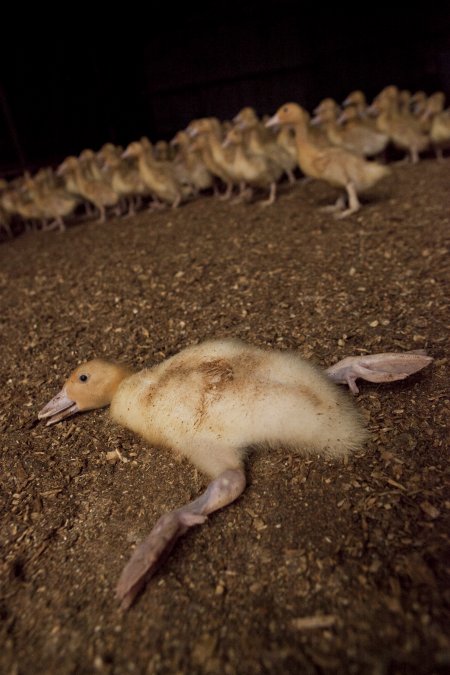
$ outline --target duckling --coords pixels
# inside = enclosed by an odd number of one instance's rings
[[[36,222],[41,224],[41,229],[45,229],[46,223],[46,218],[44,213],[30,197],[26,188],[23,184],[23,179],[20,179],[20,182],[14,181],[16,184],[15,188],[12,186],[1,195],[1,204],[6,213],[12,216],[19,215],[24,222],[26,230],[30,228],[36,230]]]
[[[344,114],[346,108],[350,108],[356,111],[357,117],[362,120],[367,127],[370,128],[373,132],[385,134],[379,130],[375,119],[372,113],[369,112],[369,107],[367,103],[365,94],[360,90],[353,90],[343,102]]]
[[[358,112],[363,117],[367,109],[367,102],[365,94],[360,90],[354,90],[349,94],[343,102],[343,107],[351,106],[355,106]]]
[[[320,115],[321,113],[328,112],[333,113],[334,117],[338,117],[341,112],[341,109],[338,103],[332,98],[328,97],[328,98],[323,99],[313,111],[314,115]]]
[[[249,151],[256,155],[266,155],[271,160],[280,166],[286,174],[291,184],[295,182],[295,178],[293,172],[297,165],[296,153],[294,157],[279,141],[277,137],[269,134],[267,129],[260,121],[252,107],[245,107],[234,118],[234,123],[242,130],[246,133],[244,139]]]
[[[270,192],[269,197],[266,201],[261,202],[262,206],[272,205],[276,197],[276,183],[281,177],[284,171],[283,167],[263,152],[257,152],[253,151],[246,145],[244,134],[241,130],[236,127],[230,130],[227,135],[224,142],[224,146],[231,146],[235,148],[235,152],[233,162],[233,167],[236,174],[242,183],[254,187],[269,188]]]
[[[0,199],[0,234],[3,230],[7,237],[12,239],[13,235],[13,231],[12,233],[10,218],[8,212],[2,207],[1,198]]]
[[[377,130],[373,124],[366,118],[361,118],[355,106],[349,106],[344,109],[339,117],[336,121],[338,125],[344,125],[345,139],[345,147],[367,158],[374,157],[384,152],[389,141],[388,135]]]
[[[414,94],[411,95],[410,103],[412,111],[416,117],[420,117],[426,109],[428,98],[425,92],[421,90],[417,90]]]
[[[436,156],[439,161],[443,159],[443,151],[450,148],[450,109],[444,110],[445,100],[445,94],[442,92],[437,92],[430,96],[420,119],[421,123],[428,127],[431,143],[434,149]]]
[[[160,161],[165,161],[165,162],[173,160],[173,153],[172,149],[170,145],[167,141],[163,140],[158,140],[155,144],[153,148],[154,156],[155,160]]]
[[[87,178],[84,173],[77,158],[70,156],[59,166],[57,174],[64,177],[70,174],[70,180],[73,181],[76,193],[81,195],[85,199],[96,207],[101,215],[97,222],[105,222],[106,218],[106,207],[111,206],[116,206],[119,201],[119,196],[100,174],[101,179],[91,178]]]
[[[199,154],[207,169],[215,179],[213,184],[214,196],[222,200],[230,199],[233,187],[233,183],[229,176],[214,160],[211,150],[208,138],[205,134],[198,134],[193,133],[191,138],[190,149],[192,151]],[[218,188],[216,178],[226,186],[225,192],[221,195]],[[185,133],[191,134],[190,130]]]
[[[167,556],[178,538],[194,525],[203,523],[209,514],[231,503],[241,495],[246,485],[244,462],[248,449],[255,446],[276,447],[281,444],[296,451],[318,453],[337,458],[342,457],[362,443],[366,436],[361,417],[348,398],[334,383],[346,382],[356,391],[355,379],[361,377],[376,382],[399,380],[427,365],[432,359],[422,353],[390,354],[347,358],[328,369],[325,374],[296,354],[285,351],[266,351],[236,340],[209,340],[187,348],[156,366],[134,373],[126,366],[97,359],[77,367],[67,380],[62,389],[39,413],[38,417],[51,425],[78,412],[109,406],[112,419],[139,434],[153,445],[172,450],[188,459],[212,480],[203,494],[193,501],[161,517],[147,538],[137,547],[122,573],[115,591],[124,608],[128,608],[151,575]]]
[[[141,142],[132,142],[123,154],[122,158],[135,157],[137,160],[139,172],[142,180],[156,199],[156,204],[160,200],[165,203],[169,203],[173,208],[177,208],[182,200],[183,194],[179,183],[169,162],[164,162],[155,160],[151,151],[145,147]]]
[[[295,138],[295,134],[293,130],[287,126],[284,126],[277,130],[273,128],[272,129],[275,134],[276,142],[288,153],[291,158],[292,166],[292,170],[298,167],[298,163],[297,148]],[[265,126],[270,118],[268,115],[264,121]],[[294,178],[295,181],[295,175]]]
[[[409,114],[413,111],[411,110],[412,102],[412,93],[408,90],[400,90],[398,94],[398,100],[399,108],[401,113]]]
[[[124,159],[115,152],[106,151],[102,152],[103,164],[102,170],[108,178],[108,182],[110,183],[113,190],[119,195],[126,210],[125,217],[135,215],[136,201],[139,205],[141,197],[149,195],[149,192],[141,177],[139,172],[132,159]]]
[[[174,164],[183,166],[187,173],[188,179],[192,188],[195,193],[215,187],[213,175],[209,170],[201,157],[200,151],[193,148],[191,140],[186,131],[179,131],[171,141],[171,145],[175,148],[177,153],[174,159]]]
[[[403,150],[408,151],[412,163],[417,163],[419,160],[419,154],[427,149],[429,145],[429,137],[424,132],[419,122],[405,106],[404,101],[395,86],[391,86],[384,89],[375,99],[369,109],[369,112],[376,115],[376,120],[377,128],[382,132],[387,134],[395,146]]]
[[[6,195],[8,190],[8,183],[5,179],[0,179],[0,234],[2,229],[8,237],[11,238],[13,237],[13,233],[11,227],[11,220],[10,213],[3,203],[3,195]]]
[[[58,188],[40,185],[36,178],[27,177],[24,183],[29,195],[40,211],[45,219],[54,219],[42,229],[46,230],[59,229],[59,231],[64,232],[66,228],[64,222],[64,218],[72,214],[78,202],[77,198],[68,194],[65,190]]]
[[[360,204],[358,197],[358,193],[371,187],[390,172],[387,168],[374,162],[367,162],[362,158],[342,148],[336,147],[323,148],[316,145],[311,141],[308,131],[308,118],[303,109],[297,103],[289,103],[280,107],[276,114],[267,123],[267,127],[280,124],[291,125],[295,128],[299,165],[302,171],[308,176],[326,181],[332,186],[344,188],[347,194],[350,206],[346,209],[342,196],[332,208],[327,210],[341,211],[335,217],[342,218],[352,214],[359,210]]]
[[[193,121],[189,124],[186,130],[189,135],[197,141],[194,147],[198,148],[202,153],[202,157],[212,173],[220,178],[226,184],[226,190],[224,194],[220,196],[220,199],[225,200],[231,197],[234,185],[238,185],[240,181],[234,170],[233,165],[234,152],[230,148],[226,149],[222,144],[223,137],[222,128],[219,121],[215,118],[202,118]]]

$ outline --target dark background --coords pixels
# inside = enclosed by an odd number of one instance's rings
[[[450,100],[450,3],[432,2],[413,8],[404,3],[392,3],[392,7],[366,4],[355,10],[341,2],[327,6],[312,2],[285,1],[265,3],[248,2],[219,4],[192,3],[178,10],[169,5],[152,12],[150,19],[135,15],[117,19],[107,28],[95,28],[81,21],[75,37],[59,30],[42,34],[39,30],[14,34],[2,56],[0,126],[0,173],[10,176],[26,167],[33,170],[44,164],[55,164],[69,154],[78,154],[84,148],[98,149],[106,140],[123,145],[145,134],[153,140],[168,139],[193,118],[210,114],[229,119],[244,105],[253,105],[259,114],[272,113],[285,101],[294,100],[311,110],[326,95],[341,101],[352,89],[362,88],[370,99],[388,83],[412,90],[423,89],[429,93],[441,88]]]

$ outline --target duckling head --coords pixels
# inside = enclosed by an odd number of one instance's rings
[[[241,144],[243,140],[243,135],[239,128],[235,127],[229,130],[222,144],[223,147],[227,147]]]
[[[60,164],[56,172],[57,175],[60,176],[64,175],[69,172],[77,169],[78,165],[78,158],[74,156],[70,156],[65,159],[63,163]]]
[[[338,124],[343,124],[346,122],[353,121],[359,119],[360,117],[357,107],[353,105],[347,105],[340,114],[337,120]]]
[[[182,146],[188,146],[189,144],[189,136],[187,132],[183,130],[179,130],[170,142],[171,146],[176,148]]]
[[[331,114],[336,115],[340,113],[340,108],[334,99],[330,98],[324,98],[314,110],[314,114]]]
[[[38,413],[38,419],[47,419],[47,427],[76,413],[104,407],[110,404],[115,393],[121,381],[131,374],[125,366],[98,359],[87,362],[77,367],[68,378],[60,392]]]
[[[345,107],[351,105],[362,107],[366,107],[366,97],[364,93],[360,90],[354,90],[347,96],[342,105]]]
[[[250,107],[245,107],[233,118],[233,122],[238,125],[243,129],[251,128],[257,125],[259,122],[258,118],[254,109]]]
[[[306,123],[308,118],[303,108],[295,103],[286,103],[280,107],[273,117],[268,120],[265,125],[267,127],[271,127],[279,125],[287,125],[301,123]]]
[[[139,157],[142,153],[143,155],[143,147],[140,142],[135,141],[129,144],[126,149],[121,156],[123,157],[121,158],[135,157]]]

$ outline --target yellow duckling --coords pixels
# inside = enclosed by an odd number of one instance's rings
[[[361,157],[340,147],[319,147],[312,142],[308,130],[308,115],[297,103],[289,103],[280,107],[276,114],[267,122],[267,126],[282,125],[291,125],[295,128],[299,166],[305,175],[322,180],[335,187],[344,188],[348,197],[349,206],[345,209],[345,201],[342,196],[331,209],[339,212],[335,217],[342,218],[352,214],[359,210],[360,206],[358,194],[374,185],[382,178],[390,174],[389,169],[374,162],[367,162]]]
[[[172,140],[171,145],[175,148],[176,154],[174,160],[175,166],[179,165],[183,167],[187,174],[189,183],[195,193],[214,187],[214,177],[203,160],[200,151],[193,147],[192,141],[187,132],[182,130],[178,132]]]
[[[407,106],[405,92],[398,92],[397,87],[392,86],[384,89],[375,99],[368,111],[376,115],[376,122],[378,130],[387,134],[394,145],[399,148],[408,152],[412,163],[417,163],[419,159],[419,154],[427,149],[430,141],[429,137],[424,131],[420,123],[409,110],[409,98]]]
[[[341,147],[362,157],[368,158],[380,154],[386,147],[389,137],[373,128],[364,118],[360,118],[355,107],[349,106],[342,111],[338,118],[334,109],[326,109],[318,113],[312,123],[320,123],[325,130],[331,144]]]
[[[249,448],[257,446],[272,447],[282,445],[300,452],[320,453],[333,457],[341,457],[361,444],[366,437],[361,418],[351,401],[334,383],[347,382],[353,391],[357,391],[355,380],[359,377],[378,382],[401,379],[427,365],[432,359],[419,353],[393,354],[346,358],[323,373],[293,352],[267,351],[233,340],[211,340],[184,350],[156,366],[134,373],[124,366],[100,360],[89,361],[74,370],[59,393],[40,411],[39,416],[50,425],[76,413],[110,405],[111,419],[142,435],[149,443],[171,450],[186,457],[212,480],[205,492],[192,502],[160,517],[150,534],[136,549],[123,571],[117,587],[117,595],[125,608],[130,605],[146,581],[170,551],[177,539],[193,525],[203,523],[209,514],[233,502],[245,489],[244,461]]]
[[[235,117],[233,121],[239,128],[245,132],[244,139],[249,151],[256,156],[265,155],[273,162],[279,165],[287,175],[290,183],[295,182],[293,171],[297,165],[297,158],[292,156],[288,150],[283,145],[286,139],[282,138],[282,143],[279,143],[277,137],[269,133],[267,129],[260,121],[252,107],[245,107]]]
[[[430,138],[438,160],[443,160],[444,150],[450,149],[450,109],[444,110],[445,100],[445,94],[442,92],[437,92],[429,97],[424,111],[419,121],[428,126]]]
[[[244,133],[236,127],[231,129],[228,133],[224,142],[224,146],[230,146],[235,148],[233,160],[233,168],[241,183],[252,187],[267,188],[270,190],[268,199],[259,204],[266,206],[273,204],[276,198],[276,186],[277,182],[281,177],[284,170],[282,165],[273,160],[271,156],[265,154],[262,148],[259,152],[255,152],[251,147],[247,145]]]
[[[121,204],[125,209],[125,213],[126,217],[134,215],[136,210],[136,206],[141,204],[141,198],[145,196],[149,196],[149,191],[142,179],[133,159],[124,159],[116,153],[108,152],[102,154],[103,160],[103,164],[102,171],[107,178],[112,188],[119,196],[121,200]]]
[[[72,156],[65,159],[58,169],[57,174],[65,178],[68,177],[69,183],[65,182],[68,189],[80,195],[86,200],[96,206],[100,214],[98,222],[105,222],[106,218],[106,208],[109,206],[116,206],[119,201],[119,196],[100,173],[100,178],[93,177],[88,178],[80,165],[80,160]],[[91,168],[96,165],[92,162]]]
[[[154,159],[151,149],[146,145],[148,144],[142,142],[132,142],[127,148],[121,157],[126,158],[133,157],[137,159],[137,164],[141,178],[155,199],[169,204],[174,208],[178,208],[183,196],[181,186],[176,177],[173,168],[169,162],[158,161]]]
[[[225,200],[231,197],[234,185],[239,185],[240,179],[236,173],[233,165],[234,153],[233,149],[223,147],[223,131],[222,126],[216,118],[203,118],[193,121],[189,124],[186,130],[189,136],[195,139],[194,148],[201,152],[202,158],[210,171],[226,184],[226,191],[219,198]]]
[[[74,196],[67,193],[65,190],[58,187],[49,185],[44,182],[41,184],[37,178],[25,177],[24,184],[30,197],[44,218],[52,221],[42,229],[48,230],[57,229],[62,232],[66,230],[64,218],[72,214],[78,203],[78,199]]]

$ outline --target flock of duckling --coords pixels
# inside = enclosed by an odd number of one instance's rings
[[[327,208],[341,218],[356,212],[360,207],[358,195],[390,173],[388,167],[371,159],[381,157],[389,143],[406,152],[413,163],[419,161],[420,154],[432,148],[439,160],[450,145],[450,109],[444,110],[446,96],[440,91],[428,97],[422,90],[413,94],[389,85],[377,95],[369,107],[362,91],[353,91],[340,106],[328,97],[316,108],[312,120],[306,110],[294,103],[284,104],[272,118],[259,119],[252,108],[246,107],[230,122],[221,122],[215,118],[203,118],[190,122],[186,129],[178,132],[170,143],[161,140],[154,145],[145,137],[124,149],[107,142],[97,153],[86,149],[77,157],[68,157],[57,169],[43,168],[33,176],[28,173],[10,182],[0,181],[0,228],[12,237],[11,223],[18,218],[28,226],[64,231],[65,220],[83,205],[86,215],[103,222],[112,210],[116,216],[131,216],[141,207],[160,208],[164,206],[178,207],[180,203],[211,189],[219,199],[237,201],[250,200],[255,189],[268,189],[268,199],[259,203],[269,205],[275,201],[278,182],[285,174],[291,183],[295,181],[294,172],[299,167],[303,175],[324,181],[343,191],[335,205]]]
[[[205,492],[190,502],[161,516],[147,537],[135,548],[118,581],[116,594],[124,608],[128,608],[182,535],[192,527],[204,523],[210,514],[232,503],[246,490],[245,459],[250,448],[282,446],[297,451],[341,458],[364,442],[367,435],[360,413],[336,385],[345,383],[354,394],[358,393],[357,378],[377,383],[402,380],[433,362],[423,350],[347,357],[322,372],[293,352],[260,349],[236,340],[214,339],[189,347],[159,364],[135,373],[127,365],[96,359],[77,366],[58,393],[37,414],[49,426],[81,412],[110,406],[111,419],[139,434],[153,446],[185,457],[210,480]],[[274,203],[278,181],[285,174],[292,183],[297,166],[307,176],[320,179],[345,191],[333,208],[341,218],[360,209],[358,194],[388,174],[387,166],[366,159],[382,153],[390,141],[408,152],[414,163],[431,142],[439,154],[449,141],[449,112],[443,112],[444,100],[442,94],[407,96],[392,86],[382,91],[368,109],[361,92],[354,92],[345,100],[343,112],[330,98],[320,103],[311,122],[308,113],[295,103],[285,104],[270,118],[261,122],[251,108],[244,108],[229,125],[211,117],[192,121],[185,130],[177,133],[170,146],[160,142],[153,147],[146,138],[130,144],[125,150],[107,143],[97,154],[86,150],[79,158],[68,157],[54,174],[48,169],[5,190],[6,203],[20,205],[22,218],[54,218],[52,226],[64,229],[64,220],[81,200],[103,221],[111,208],[130,215],[146,200],[152,208],[168,206],[175,208],[184,200],[210,189],[221,199],[229,199],[238,187],[237,200],[248,199],[253,189],[268,189],[266,204]],[[447,128],[447,140],[434,131]]]

